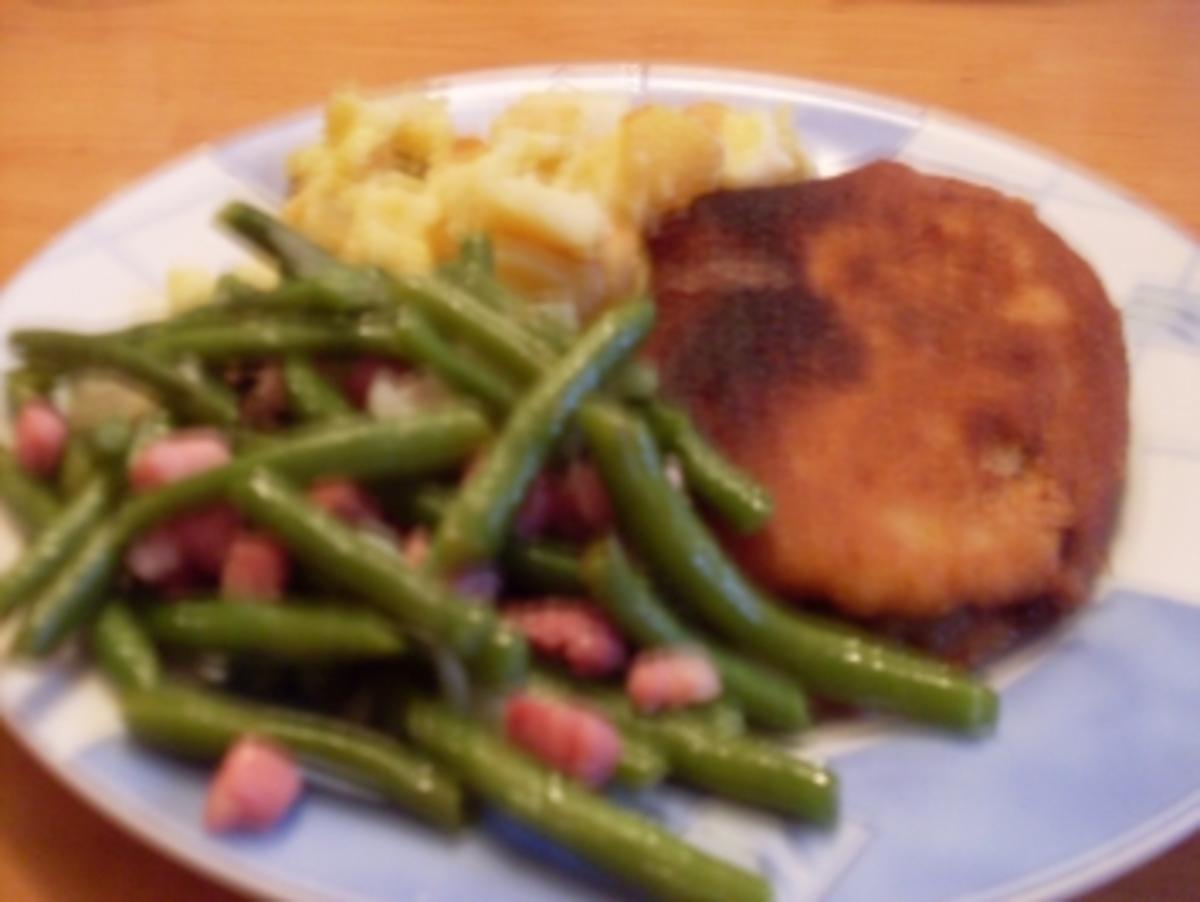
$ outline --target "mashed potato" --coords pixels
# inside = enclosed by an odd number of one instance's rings
[[[783,112],[737,110],[708,102],[680,109],[661,106],[630,107],[624,99],[564,92],[529,95],[502,112],[485,137],[457,135],[443,102],[420,94],[370,102],[350,92],[334,96],[327,107],[324,140],[295,154],[289,164],[294,190],[284,212],[289,222],[349,261],[374,264],[398,273],[425,272],[453,254],[463,236],[482,231],[492,236],[500,277],[535,299],[580,302],[586,309],[607,298],[637,290],[644,283],[645,261],[640,236],[659,217],[714,189],[799,180],[811,169]]]

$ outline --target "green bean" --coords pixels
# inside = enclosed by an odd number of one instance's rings
[[[32,600],[36,592],[50,581],[54,574],[84,542],[87,537],[107,516],[116,496],[116,480],[108,474],[100,473],[91,478],[88,483],[36,537],[24,550],[13,565],[0,578],[0,619],[19,606]]]
[[[9,416],[15,416],[22,406],[28,402],[45,398],[53,388],[54,375],[41,368],[25,366],[12,369],[6,375],[6,393]]]
[[[484,686],[500,691],[519,685],[524,679],[529,663],[528,647],[522,634],[502,620],[498,620],[495,626],[485,634],[484,641],[467,662],[471,678]]]
[[[403,312],[395,339],[395,350],[406,359],[427,368],[451,387],[486,403],[492,410],[505,411],[515,405],[517,393],[509,379],[489,364],[449,344],[424,317],[410,309]]]
[[[392,282],[382,271],[363,267],[352,267],[342,263],[307,238],[264,211],[240,202],[231,202],[218,213],[218,221],[276,261],[285,276],[306,279],[353,304],[386,305],[393,302],[394,292]]]
[[[65,371],[94,368],[114,371],[146,386],[159,395],[164,402],[186,420],[224,426],[234,426],[239,420],[238,406],[232,394],[216,384],[196,382],[185,377],[169,364],[133,345],[101,337],[49,330],[26,330],[13,333],[10,340],[30,360],[39,363],[52,363]]]
[[[520,317],[530,307],[522,298],[493,276],[476,273],[459,283],[475,297],[495,309]]]
[[[243,358],[272,357],[287,354],[372,354],[401,359],[427,367],[452,387],[484,401],[495,409],[507,409],[515,400],[515,392],[507,379],[484,362],[467,360],[441,337],[420,314],[411,309],[394,314],[375,316],[355,321],[332,322],[288,317],[261,318],[242,322],[211,323],[160,333],[145,340],[143,346],[158,356],[191,355],[207,361]]]
[[[211,317],[288,311],[327,315],[365,312],[379,309],[384,306],[379,299],[351,297],[336,292],[330,285],[318,280],[303,278],[290,278],[271,288],[261,289],[244,283],[225,287],[223,302],[215,301],[187,312],[176,319]]]
[[[740,737],[746,735],[747,729],[745,717],[741,707],[730,704],[723,699],[703,705],[695,706],[678,715],[719,735],[727,737]]]
[[[479,351],[484,357],[518,379],[526,382],[535,379],[551,365],[555,357],[554,350],[504,313],[490,307],[469,293],[444,280],[433,277],[410,277],[397,282],[396,290],[398,298],[426,314],[431,320]]]
[[[663,717],[660,723],[651,718],[616,717],[617,724],[634,736],[653,743],[666,752],[672,771],[681,781],[706,792],[756,807],[822,824],[830,824],[837,818],[838,792],[836,777],[831,771],[795,756],[772,743],[747,736],[721,736],[700,723],[673,716]]]
[[[64,502],[68,502],[89,482],[96,471],[96,462],[86,436],[75,434],[69,437],[58,469],[57,482],[59,493]]]
[[[475,284],[494,282],[494,250],[490,238],[484,233],[471,233],[461,240],[457,256],[439,267],[438,272],[440,276],[465,288],[490,305],[505,309],[505,305],[492,304],[492,299],[475,292]]]
[[[733,566],[687,502],[665,479],[661,457],[645,424],[612,404],[592,401],[580,412],[579,421],[614,503],[622,531],[633,544],[659,586],[708,621],[712,627],[744,650],[796,676],[809,690],[832,699],[884,709],[943,726],[965,729],[979,729],[995,721],[999,701],[990,689],[949,666],[894,647],[848,629],[835,630],[799,613],[785,613],[777,603],[765,597]]]
[[[631,562],[617,539],[609,538],[593,545],[584,557],[583,573],[592,597],[606,610],[620,628],[638,644],[648,647],[682,645],[700,647],[720,673],[724,690],[743,708],[752,722],[769,729],[800,729],[809,723],[806,700],[800,689],[773,670],[705,639],[684,625],[666,606]]]
[[[303,356],[293,355],[284,360],[283,371],[284,379],[291,410],[303,421],[320,421],[350,415],[354,410],[342,393],[335,387]]]
[[[233,481],[260,466],[269,466],[292,478],[302,481],[329,474],[366,478],[391,474],[414,475],[430,474],[459,460],[480,441],[487,427],[478,413],[464,409],[451,409],[406,420],[337,424],[305,430],[248,453],[237,460],[141,496],[126,504],[65,562],[59,574],[41,589],[17,642],[18,650],[37,656],[47,655],[95,611],[115,573],[124,547],[135,536],[159,522],[202,503],[221,497]]]
[[[156,687],[125,692],[121,706],[129,730],[138,740],[184,755],[214,760],[241,737],[251,733],[279,743],[305,762],[359,786],[367,787],[425,820],[442,828],[456,828],[464,821],[460,787],[442,768],[381,734],[334,719],[271,706],[246,703],[218,694],[162,683]]]
[[[94,653],[105,675],[121,690],[146,689],[158,683],[161,673],[161,667],[157,652],[144,629],[124,602],[114,601],[107,604],[95,623],[91,636]]]
[[[378,328],[377,324],[353,321],[333,322],[286,315],[259,317],[245,321],[206,322],[161,332],[143,340],[139,346],[161,358],[174,358],[186,355],[206,361],[222,361],[231,359],[272,357],[287,354],[340,354],[369,352],[391,338],[391,330]]]
[[[621,754],[612,778],[620,786],[637,791],[648,789],[658,785],[666,778],[669,768],[667,758],[656,746],[644,738],[635,737],[627,732],[621,734]]]
[[[17,636],[14,647],[19,654],[43,657],[58,647],[65,638],[93,615],[102,603],[120,563],[123,538],[119,525],[110,520],[94,528],[85,542],[68,557],[49,581],[45,583],[32,600],[29,615]]]
[[[530,541],[510,539],[502,549],[501,560],[507,574],[523,589],[539,593],[578,595],[586,591],[578,550],[566,545],[542,541]]]
[[[461,240],[459,247],[459,260],[466,267],[481,274],[492,275],[494,271],[494,248],[490,238],[485,232],[476,232],[468,235]]]
[[[767,490],[746,473],[731,463],[701,434],[688,414],[682,409],[658,400],[650,400],[643,409],[647,420],[663,448],[677,455],[689,488],[705,504],[742,533],[751,533],[765,524],[773,509],[773,502]]]
[[[579,337],[580,329],[578,324],[569,322],[564,316],[554,314],[553,309],[541,303],[532,303],[524,306],[516,316],[517,321],[531,334],[540,340],[557,355],[565,353]]]
[[[612,804],[526,758],[484,728],[442,706],[420,701],[411,703],[406,720],[408,732],[417,743],[446,764],[473,791],[535,829],[646,892],[663,899],[723,902],[768,899],[769,890],[762,878],[710,856],[682,842],[661,826]]]
[[[350,316],[382,309],[380,304],[349,298],[316,281],[304,279],[289,280],[274,288],[264,290],[224,276],[219,283],[213,300],[163,319],[147,322],[106,334],[106,337],[142,345],[162,341],[167,337],[204,327],[226,326],[266,319],[319,323],[342,323]]]
[[[27,539],[35,536],[58,516],[61,503],[46,485],[30,476],[16,460],[10,447],[0,446],[0,499],[14,518],[21,532]]]
[[[336,263],[330,254],[304,236],[288,227],[271,215],[246,203],[234,201],[224,206],[218,213],[216,220],[278,261],[285,276],[304,277],[316,275]]]
[[[382,486],[375,486],[377,496],[381,494],[385,495],[387,508],[396,518],[409,525],[415,524],[435,528],[448,507],[454,491],[438,483],[426,483],[414,486],[407,483]]]
[[[642,360],[635,359],[631,361],[615,375],[613,388],[616,394],[622,398],[634,401],[642,401],[651,399],[658,393],[660,384],[658,372],[652,365]]]
[[[88,430],[85,435],[92,457],[97,466],[124,470],[128,457],[136,442],[140,440],[144,433],[156,429],[158,425],[157,417],[150,416],[135,422],[119,418],[108,419]]]
[[[637,714],[627,696],[619,691],[548,677],[540,672],[530,683],[533,690],[566,697],[593,708],[630,736],[648,743],[666,753],[673,777],[704,791],[753,806],[827,825],[837,817],[837,778],[825,768],[800,758],[770,742],[723,732],[690,711],[649,716]]]
[[[395,656],[404,652],[405,642],[392,622],[371,612],[346,606],[269,604],[207,600],[174,603],[157,607],[146,616],[147,629],[155,639],[167,645],[196,649],[260,655],[274,659],[297,660],[356,660]]]
[[[561,436],[576,408],[640,342],[652,326],[654,311],[650,303],[634,302],[610,310],[595,321],[578,343],[545,374],[513,410],[502,432],[451,503],[436,532],[432,558],[444,573],[490,559],[498,553],[513,516],[557,439]]]
[[[501,625],[493,611],[455,596],[431,575],[408,566],[395,548],[356,531],[309,503],[278,476],[259,470],[232,485],[229,497],[247,516],[279,537],[308,569],[332,583],[347,588],[375,604],[421,638],[438,643],[453,652],[470,657],[485,650],[498,655],[499,661],[489,661],[501,670],[523,672],[526,658],[525,644]],[[499,637],[502,647],[492,645]]]

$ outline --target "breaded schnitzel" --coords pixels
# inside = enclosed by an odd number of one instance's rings
[[[765,586],[787,597],[824,601],[854,617],[934,618],[968,605],[986,609],[1039,600],[1070,606],[1082,600],[1104,559],[1122,485],[1127,437],[1127,370],[1119,317],[1089,266],[1036,217],[1031,207],[989,189],[883,162],[834,178],[789,186],[715,193],[662,223],[649,240],[660,320],[649,345],[669,396],[685,404],[716,443],[770,488],[777,512],[761,534],[728,540],[748,572]]]

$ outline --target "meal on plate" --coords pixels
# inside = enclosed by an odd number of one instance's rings
[[[674,899],[767,899],[766,879],[698,849],[601,793],[609,786],[644,792],[665,780],[821,828],[837,819],[836,776],[788,745],[814,718],[877,710],[952,732],[986,733],[999,713],[996,694],[964,669],[1084,599],[1103,561],[1124,473],[1126,369],[1118,318],[1090,269],[1023,204],[988,190],[885,163],[816,181],[785,117],[709,104],[677,109],[562,93],[530,96],[501,115],[484,138],[459,135],[442,103],[423,96],[371,103],[346,94],[330,103],[324,140],[292,158],[293,190],[280,216],[234,201],[218,220],[273,265],[270,281],[227,273],[202,290],[176,291],[172,315],[105,334],[20,329],[8,337],[21,362],[7,377],[13,441],[0,460],[0,493],[29,543],[0,581],[0,614],[18,619],[12,654],[39,659],[78,644],[115,688],[131,736],[166,751],[217,763],[203,818],[212,832],[270,830],[304,793],[302,765],[363,787],[447,832],[466,823],[474,800],[494,805],[648,895]]]

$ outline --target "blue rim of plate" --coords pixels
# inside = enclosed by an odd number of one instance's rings
[[[374,94],[414,88],[444,95],[467,126],[521,93],[549,87],[615,93],[670,102],[703,97],[792,108],[823,176],[879,156],[895,156],[924,170],[968,178],[1026,197],[1097,269],[1125,317],[1135,384],[1131,490],[1114,564],[1092,604],[1077,620],[996,669],[991,678],[1004,692],[1006,714],[996,737],[969,744],[880,721],[821,731],[801,745],[833,762],[844,778],[847,816],[833,836],[820,837],[672,790],[638,802],[692,840],[772,873],[781,898],[901,898],[1045,898],[1077,893],[1113,878],[1185,836],[1200,824],[1200,777],[1186,776],[1200,749],[1200,730],[1177,725],[1189,713],[1190,655],[1200,635],[1200,568],[1180,563],[1181,534],[1200,518],[1165,508],[1175,495],[1200,499],[1200,426],[1172,425],[1170,404],[1200,381],[1200,247],[1187,234],[1106,181],[1035,147],[956,117],[869,93],[783,76],[688,67],[619,63],[492,70],[425,80]],[[481,880],[501,894],[508,877],[520,899],[529,871],[535,896],[611,894],[612,886],[526,865],[481,841],[443,847],[403,818],[328,797],[312,798],[276,842],[232,844],[204,837],[197,824],[202,774],[134,751],[120,736],[112,701],[98,682],[60,661],[40,672],[11,667],[0,675],[0,715],[16,739],[78,795],[140,838],[215,879],[251,893],[309,898],[379,896],[337,881],[343,861],[315,874],[304,872],[326,850],[308,843],[299,858],[288,849],[306,832],[334,826],[380,852],[407,843],[422,866],[442,853],[449,859],[430,898],[460,898]],[[320,110],[310,107],[174,159],[96,206],[32,259],[5,287],[0,330],[29,319],[40,283],[95,286],[104,274],[121,274],[108,289],[116,318],[137,316],[117,292],[153,291],[165,265],[161,248],[189,238],[200,215],[232,193],[271,203],[281,198],[283,153],[315,132]],[[550,858],[562,855],[499,819],[488,818],[501,849],[534,845]],[[90,737],[60,723],[66,710],[93,712]],[[237,257],[214,243],[197,261],[216,267]],[[1060,855],[1063,824],[1089,834]],[[1096,823],[1128,824],[1103,835]],[[1140,771],[1162,771],[1174,778],[1153,780]],[[1123,767],[1125,796],[1112,785]],[[471,884],[454,883],[465,867]]]

